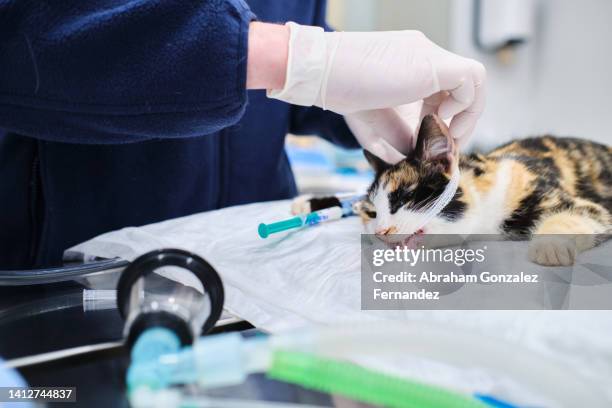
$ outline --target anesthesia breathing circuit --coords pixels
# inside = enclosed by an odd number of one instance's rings
[[[135,407],[262,407],[252,401],[211,398],[205,393],[210,389],[241,384],[253,373],[265,373],[267,377],[322,392],[340,395],[359,402],[395,408],[452,408],[519,407],[518,403],[478,389],[468,391],[429,383],[379,368],[374,369],[358,364],[360,356],[370,358],[395,358],[402,356],[443,361],[458,367],[480,366],[492,372],[505,373],[520,379],[542,391],[546,395],[554,395],[562,401],[583,401],[588,406],[598,406],[587,402],[597,394],[590,386],[553,363],[526,352],[508,354],[500,353],[500,342],[465,333],[454,333],[449,337],[447,329],[416,322],[409,325],[368,324],[346,327],[319,327],[273,335],[258,335],[247,337],[237,332],[205,336],[218,320],[223,307],[224,295],[221,279],[212,266],[195,254],[175,249],[162,249],[145,254],[135,260],[124,270],[117,287],[117,305],[125,321],[124,335],[131,354],[131,362],[127,372],[127,390],[131,405]]]

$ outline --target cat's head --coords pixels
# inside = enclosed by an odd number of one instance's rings
[[[459,188],[452,201],[445,207],[441,213],[421,228],[424,211],[437,200],[450,180],[452,170],[458,159],[458,149],[444,122],[435,115],[428,115],[422,120],[415,148],[405,159],[394,165],[385,162],[368,151],[363,152],[375,172],[375,179],[368,192],[369,199],[375,208],[375,216],[370,212],[371,224],[369,230],[381,236],[396,234],[443,233],[448,231],[447,225],[460,219],[465,209],[465,203],[459,200],[463,192]]]

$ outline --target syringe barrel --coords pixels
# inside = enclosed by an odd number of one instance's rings
[[[336,206],[328,208],[309,213],[306,217],[304,223],[309,226],[313,226],[324,222],[341,219],[343,216],[343,210],[339,207]]]

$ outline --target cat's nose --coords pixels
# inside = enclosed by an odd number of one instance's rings
[[[384,236],[385,235],[393,234],[397,232],[397,228],[394,226],[390,226],[392,227],[387,227],[377,228],[375,232],[376,235]]]

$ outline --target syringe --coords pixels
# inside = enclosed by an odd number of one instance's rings
[[[291,229],[312,226],[328,221],[341,219],[343,216],[343,209],[340,207],[334,206],[336,207],[327,208],[302,215],[298,215],[289,219],[268,224],[261,223],[258,228],[258,233],[261,238],[266,238],[271,234],[284,231]]]

